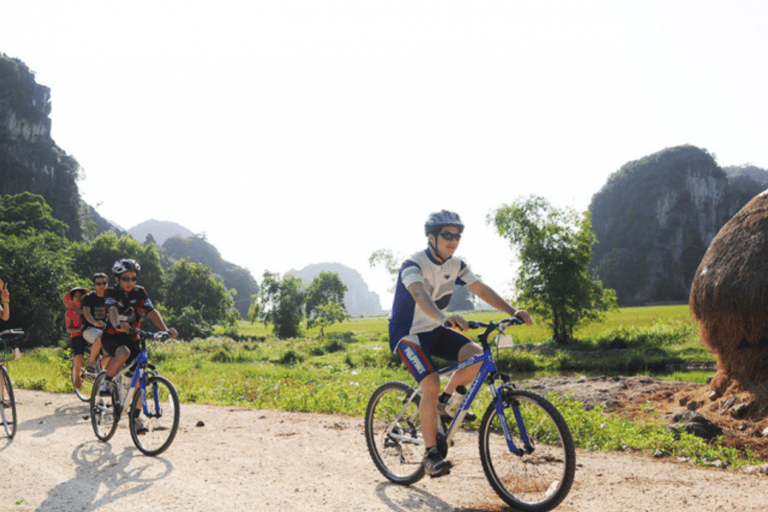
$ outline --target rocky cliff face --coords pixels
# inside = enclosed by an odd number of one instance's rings
[[[82,234],[79,213],[81,204],[76,183],[79,167],[76,161],[55,144],[51,137],[51,122],[49,115],[51,110],[50,89],[35,82],[34,76],[23,62],[0,54],[0,195],[15,194],[26,191],[41,195],[52,208],[54,217],[66,223],[70,228],[67,235],[71,240],[79,240]]]
[[[629,305],[653,302],[686,302],[697,266],[709,244],[719,230],[759,189],[761,185],[733,188],[726,174],[706,151],[692,146],[683,146],[668,149],[623,166],[593,198],[590,208],[593,218],[593,227],[599,242],[593,253],[593,268],[607,288],[616,288],[620,304]]]

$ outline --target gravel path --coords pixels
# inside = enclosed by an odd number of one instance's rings
[[[429,512],[505,510],[484,477],[478,457],[476,434],[461,432],[449,455],[455,466],[451,475],[438,479],[425,479],[409,488],[392,485],[378,473],[367,454],[361,419],[339,416],[182,404],[181,430],[169,450],[157,458],[142,456],[133,445],[124,419],[110,444],[98,442],[91,431],[86,405],[72,396],[18,390],[19,432],[14,440],[0,439],[0,511],[152,510],[215,511],[410,511]],[[634,455],[579,452],[575,486],[558,511],[690,511],[713,510],[746,511],[766,510],[768,477],[710,469]]]

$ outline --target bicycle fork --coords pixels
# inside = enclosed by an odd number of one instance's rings
[[[520,410],[520,403],[515,397],[504,397],[507,387],[501,386],[495,394],[494,403],[510,452],[518,456],[523,456],[534,452],[535,448],[530,441]],[[505,404],[512,409],[519,434],[523,444],[523,448],[518,448],[514,443],[508,424],[505,411]]]

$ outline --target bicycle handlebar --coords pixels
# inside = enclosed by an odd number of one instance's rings
[[[131,332],[137,334],[141,340],[152,339],[156,341],[163,341],[168,339],[172,336],[169,332],[163,331],[159,331],[154,333],[135,328],[131,328]]]
[[[0,332],[0,337],[3,337],[7,335],[20,335],[25,333],[20,329],[9,329],[4,331]]]
[[[512,317],[496,322],[491,322],[485,323],[477,321],[469,321],[467,322],[470,329],[485,328],[490,328],[490,330],[496,329],[496,328],[509,325],[520,325],[524,323],[524,321],[518,317]]]

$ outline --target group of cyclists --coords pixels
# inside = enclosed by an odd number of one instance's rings
[[[477,364],[454,373],[441,393],[441,384],[433,356],[454,362],[462,362],[483,351],[481,347],[459,331],[468,331],[468,324],[460,314],[447,315],[447,308],[455,285],[465,286],[481,299],[493,307],[530,325],[532,321],[528,312],[514,308],[492,289],[478,279],[461,257],[454,256],[465,226],[456,212],[444,210],[429,215],[424,227],[429,247],[405,259],[399,271],[389,325],[390,349],[399,355],[422,389],[419,413],[422,432],[425,443],[424,468],[430,476],[441,476],[450,473],[451,463],[443,459],[436,448],[436,433],[440,414],[445,415],[445,404],[458,386],[470,383],[478,371]],[[95,371],[94,362],[101,351],[109,361],[105,368],[107,375],[100,393],[107,395],[112,392],[112,379],[122,366],[137,356],[141,349],[130,328],[138,328],[144,314],[160,329],[176,337],[178,331],[168,327],[160,314],[154,307],[145,289],[136,283],[141,268],[138,262],[127,258],[116,261],[113,266],[114,286],[108,287],[107,275],[99,272],[93,276],[93,292],[77,286],[66,293],[65,300],[71,306],[66,316],[66,327],[71,336],[76,365],[82,365],[86,350],[90,347],[86,371]],[[7,316],[7,287],[2,290],[3,308],[0,313]]]
[[[114,286],[108,288],[108,276],[103,273],[94,274],[92,278],[94,290],[90,292],[82,287],[74,287],[65,294],[64,300],[70,307],[65,316],[66,327],[71,337],[72,346],[75,356],[74,362],[75,374],[79,375],[86,350],[90,345],[89,358],[85,372],[96,373],[95,361],[102,353],[107,375],[100,393],[104,395],[112,394],[113,378],[123,365],[130,363],[141,351],[136,335],[130,330],[140,328],[142,316],[146,315],[158,329],[168,332],[173,338],[178,336],[176,329],[167,326],[161,315],[154,307],[144,287],[137,284],[138,276],[141,269],[140,264],[132,259],[124,258],[115,262],[112,268],[114,279]],[[78,388],[80,383],[76,381],[75,384]]]

